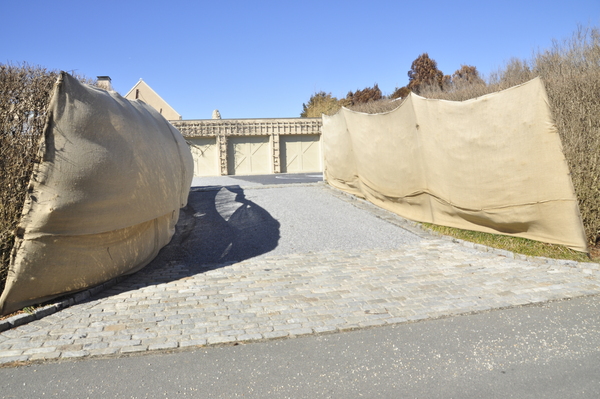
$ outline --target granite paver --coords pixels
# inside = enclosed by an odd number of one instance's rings
[[[211,265],[199,272],[196,266],[177,262],[136,274],[94,296],[88,296],[82,302],[40,319],[0,333],[0,364],[21,361],[118,355],[158,350],[171,350],[179,348],[337,332],[529,304],[588,295],[600,295],[600,265],[528,259],[503,251],[481,251],[479,247],[423,233],[420,240],[400,245],[392,249],[329,250],[280,256],[262,256],[238,262]]]

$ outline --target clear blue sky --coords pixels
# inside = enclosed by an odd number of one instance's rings
[[[97,1],[5,1],[1,6],[0,43],[0,63],[26,62],[51,69],[72,70],[89,77],[109,74],[116,90],[124,96],[141,77],[186,119],[210,118],[213,109],[219,109],[223,118],[298,117],[304,104],[315,91],[331,92],[335,97],[344,97],[349,90],[358,90],[377,83],[385,95],[408,83],[407,73],[413,60],[426,51],[445,74],[451,74],[463,64],[474,65],[485,76],[499,68],[512,57],[529,58],[534,51],[548,48],[554,39],[568,38],[580,25],[600,27],[600,0],[393,1],[373,0],[242,1],[224,0],[202,1],[109,0]]]

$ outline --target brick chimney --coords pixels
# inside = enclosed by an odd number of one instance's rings
[[[111,83],[111,78],[108,76],[97,76],[97,86],[102,89],[109,91],[113,90]]]

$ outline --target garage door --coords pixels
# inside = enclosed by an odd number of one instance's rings
[[[215,176],[219,175],[218,162],[218,155],[216,143],[216,138],[212,137],[213,138],[191,138],[185,139],[191,144],[190,147],[194,160],[194,176]]]
[[[281,151],[281,157],[282,173],[319,172],[322,170],[321,163],[320,142],[319,144],[320,135],[286,135],[281,137],[280,145]]]
[[[236,175],[265,174],[271,173],[271,154],[269,142],[269,136],[251,136],[237,137],[233,136],[228,138],[228,173]]]

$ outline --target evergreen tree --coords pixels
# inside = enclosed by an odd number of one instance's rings
[[[451,77],[445,77],[443,73],[437,68],[437,62],[429,57],[427,53],[423,53],[413,61],[411,68],[408,72],[409,82],[407,86],[410,90],[418,94],[421,88],[427,85],[437,85],[441,88],[443,88],[445,82],[449,81]]]
[[[475,66],[465,65],[461,65],[460,69],[456,70],[452,76],[452,81],[455,85],[476,84],[485,84]]]
[[[343,105],[353,105],[375,101],[381,100],[383,97],[381,90],[379,88],[376,82],[373,87],[368,87],[362,90],[358,90],[355,92],[350,91],[346,97]]]
[[[410,94],[411,90],[408,87],[404,86],[403,87],[397,88],[394,91],[390,96],[391,99],[405,98],[406,97]]]
[[[322,114],[331,115],[338,111],[341,106],[337,98],[336,97],[332,97],[331,93],[326,93],[323,91],[321,91],[312,95],[307,103],[303,103],[303,110],[300,115],[302,117],[321,117]]]

